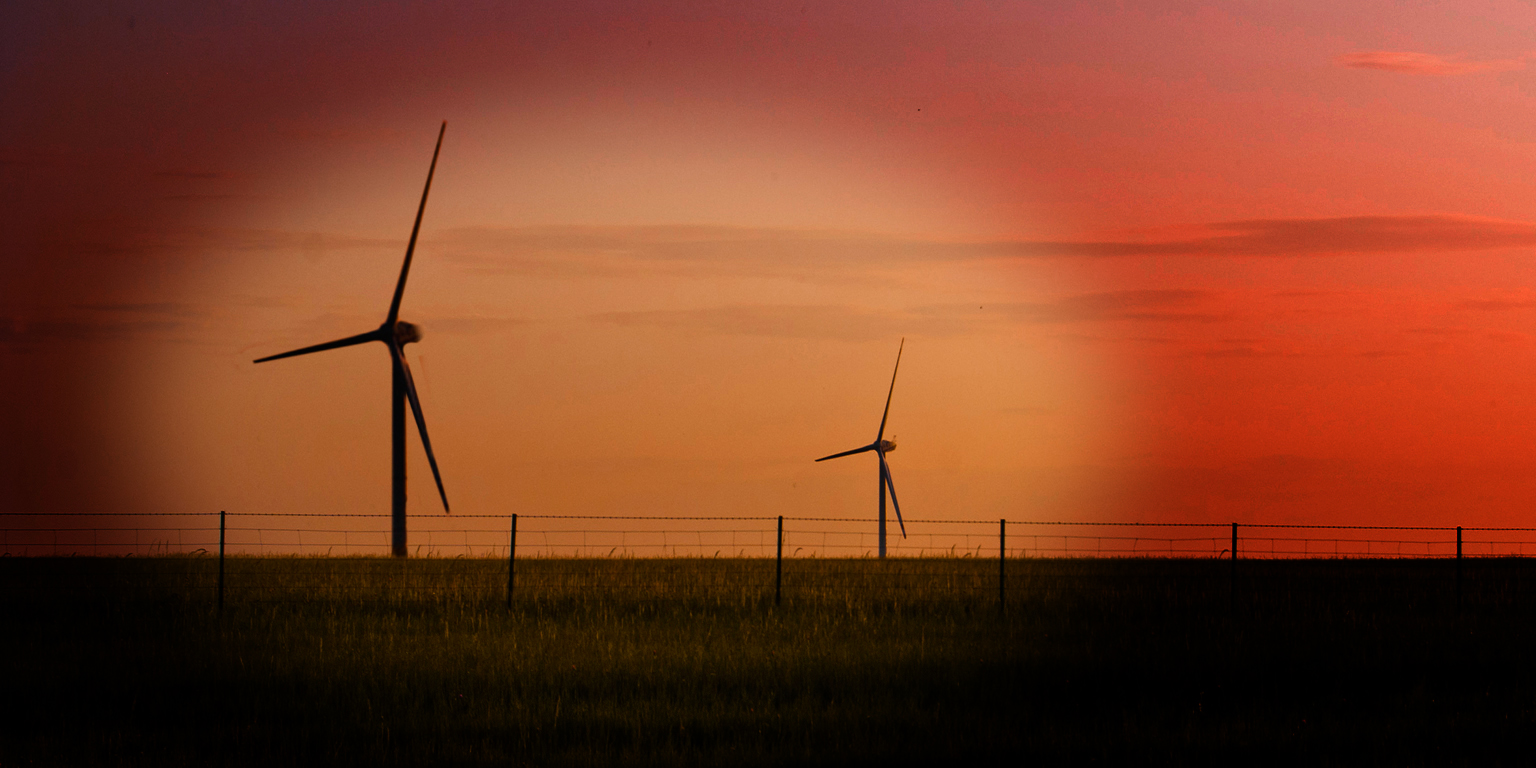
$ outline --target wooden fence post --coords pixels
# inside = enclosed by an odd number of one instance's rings
[[[998,574],[999,602],[999,614],[1005,613],[1006,604],[1005,577],[1006,545],[1006,519],[1000,519],[999,538],[999,570]]]
[[[776,561],[775,582],[775,603],[776,607],[781,606],[781,597],[783,549],[783,523],[784,517],[779,515],[777,525]]]
[[[507,593],[507,609],[512,609],[512,604],[515,579],[515,555],[517,532],[517,525],[518,515],[514,512],[511,517],[509,549]]]
[[[219,552],[217,586],[217,611],[221,616],[224,603],[225,559],[226,525],[226,511],[220,510]]]

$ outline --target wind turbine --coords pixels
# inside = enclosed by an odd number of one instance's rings
[[[431,445],[414,381],[403,351],[404,345],[421,340],[420,328],[414,324],[399,320],[399,310],[432,178],[446,125],[445,120],[438,137],[431,164],[400,274],[386,318],[377,329],[345,338],[258,359],[253,362],[259,363],[377,341],[386,345],[392,358],[393,382],[391,400],[392,424],[392,554],[397,557],[407,557],[406,538],[406,517],[405,404],[408,399],[446,513],[449,508],[438,467]]]
[[[879,558],[886,558],[886,492],[888,488],[902,534],[906,538],[905,531],[894,486],[886,459],[886,454],[896,449],[895,441],[883,439],[883,433],[885,428],[902,350],[904,343],[904,337],[898,350],[898,355],[885,407],[875,441],[865,446],[816,459],[816,462],[872,451],[876,452],[879,459],[879,503],[878,538]]]

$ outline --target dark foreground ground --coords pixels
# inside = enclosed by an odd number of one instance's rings
[[[1006,612],[998,611],[997,560],[786,561],[782,606],[774,607],[772,560],[519,560],[515,605],[506,607],[506,563],[486,560],[238,559],[230,561],[222,616],[215,608],[215,564],[207,558],[0,559],[0,653],[6,714],[0,720],[0,765],[579,764],[899,764],[935,760],[981,763],[1489,765],[1536,763],[1536,564],[1520,560],[1467,560],[1459,616],[1454,561],[1240,561],[1235,574],[1225,561],[1119,560],[1010,560]]]

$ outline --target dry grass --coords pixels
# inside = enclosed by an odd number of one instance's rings
[[[657,764],[904,763],[919,759],[1040,762],[1526,764],[1525,735],[1536,722],[1536,674],[1527,658],[1536,627],[1525,586],[1536,573],[1524,560],[1469,562],[1464,613],[1455,615],[1454,564],[1442,561],[1242,562],[1234,586],[1228,562],[1038,560],[1009,562],[1007,613],[998,615],[995,560],[793,560],[785,563],[783,606],[773,606],[773,562],[748,559],[519,560],[514,607],[506,609],[506,564],[500,561],[345,558],[238,558],[228,562],[226,611],[213,611],[214,561],[204,558],[0,560],[8,700],[19,707],[0,729],[0,764]]]

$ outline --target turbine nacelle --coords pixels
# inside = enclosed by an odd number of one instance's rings
[[[420,326],[404,321],[397,321],[394,327],[394,337],[397,345],[402,346],[411,343],[420,341],[422,337]]]
[[[894,451],[898,445],[892,440],[885,439],[877,442],[876,449],[881,453],[888,453]]]

